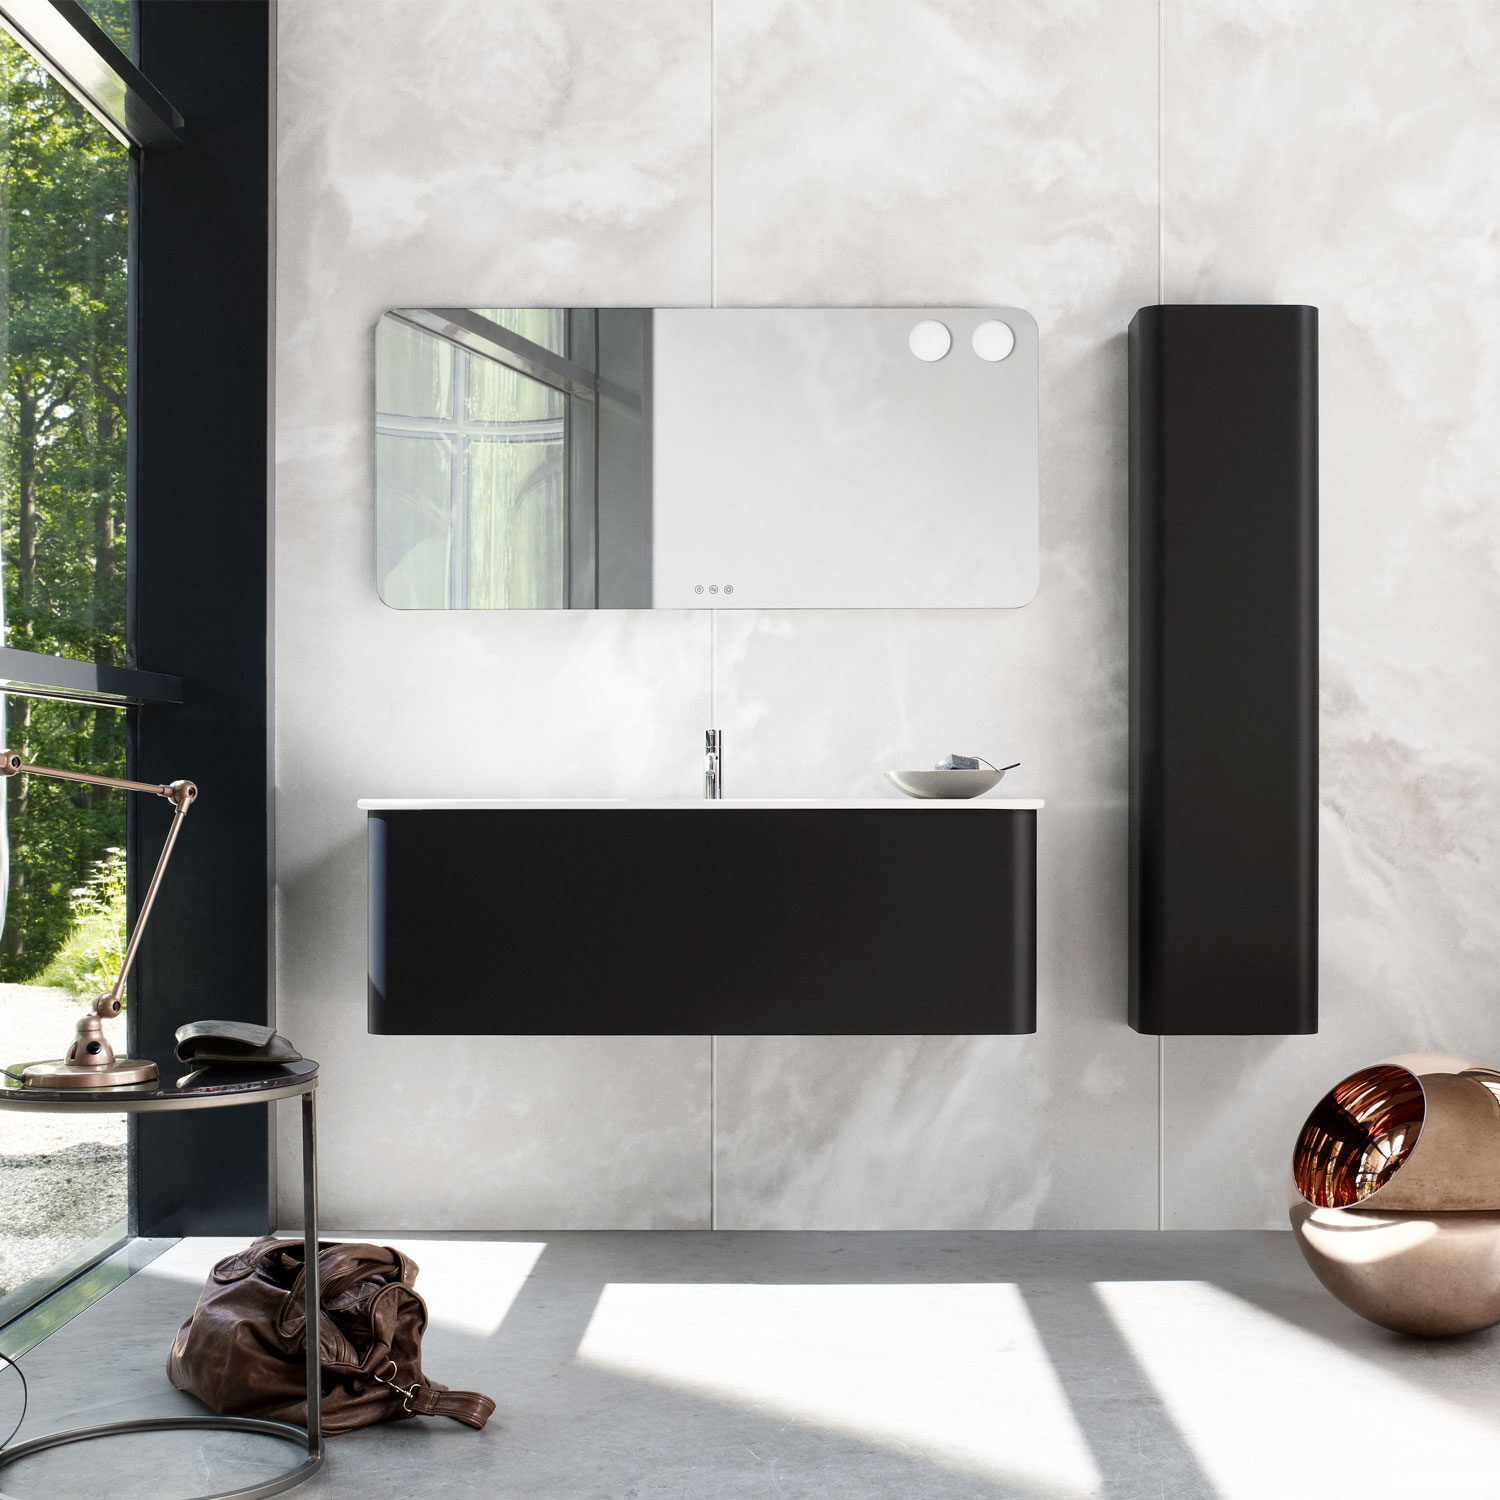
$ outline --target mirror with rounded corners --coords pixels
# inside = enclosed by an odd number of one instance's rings
[[[401,308],[382,316],[376,331],[376,586],[388,606],[413,609],[1017,607],[1032,599],[1038,582],[1037,331],[1032,317],[1016,308],[682,308]]]

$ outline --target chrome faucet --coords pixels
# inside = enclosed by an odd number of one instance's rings
[[[710,800],[720,800],[723,796],[722,773],[722,738],[721,731],[714,729],[705,730],[704,797]]]

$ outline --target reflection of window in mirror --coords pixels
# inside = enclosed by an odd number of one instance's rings
[[[563,389],[521,369],[527,350],[567,358],[568,314],[558,309],[485,309],[469,314],[476,330],[463,342],[388,314],[377,328],[377,575],[384,602],[404,608],[566,608],[569,603],[569,397]],[[485,328],[504,330],[511,337],[486,349]]]
[[[377,338],[377,580],[381,598],[397,609],[1020,607],[1036,593],[1039,567],[1036,322],[1017,308],[403,308],[385,314]],[[910,345],[913,327],[939,329],[942,358],[916,358]]]
[[[565,358],[571,356],[568,344],[568,310],[559,308],[481,308],[473,310],[480,316],[526,340]]]

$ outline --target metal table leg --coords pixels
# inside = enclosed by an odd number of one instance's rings
[[[0,1451],[0,1470],[39,1452],[97,1438],[152,1431],[221,1431],[260,1434],[306,1446],[307,1458],[293,1470],[265,1481],[191,1500],[264,1500],[302,1484],[321,1468],[324,1461],[321,1416],[321,1370],[317,1214],[315,1092],[302,1092],[302,1146],[305,1276],[307,1427],[259,1419],[215,1416],[129,1420],[54,1433]],[[0,1491],[0,1500],[21,1500],[8,1492]]]
[[[316,1149],[315,1092],[309,1091],[302,1096],[302,1148],[305,1278],[305,1324],[307,1415],[307,1449],[310,1460],[322,1461],[319,1243],[318,1239]]]

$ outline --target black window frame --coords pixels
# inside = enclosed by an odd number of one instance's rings
[[[126,665],[109,667],[0,646],[0,692],[127,706],[127,776],[149,780],[193,779],[202,792],[137,957],[127,1014],[130,1049],[171,1071],[176,1027],[205,1017],[266,1023],[273,1010],[270,604],[270,423],[274,10],[270,0],[133,0],[132,55],[128,60],[75,0],[0,0],[0,21],[130,149],[126,551]],[[131,1236],[268,1232],[273,1216],[271,1124],[258,1110],[131,1116]],[[167,825],[132,795],[126,807],[130,921],[134,923],[141,874],[154,868]]]

